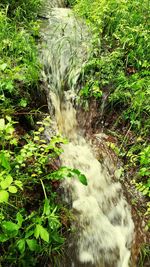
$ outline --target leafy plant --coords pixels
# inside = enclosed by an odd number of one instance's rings
[[[51,120],[47,116],[42,122],[38,122],[38,129],[21,137],[16,134],[16,125],[9,116],[0,119],[0,137],[2,148],[0,155],[0,236],[0,245],[2,252],[0,259],[1,264],[16,266],[36,266],[44,254],[47,259],[51,257],[54,252],[57,256],[60,252],[64,241],[64,237],[61,233],[63,229],[61,219],[61,214],[62,208],[60,204],[57,204],[55,200],[57,195],[53,189],[53,183],[57,183],[63,179],[72,177],[76,178],[85,185],[87,185],[86,177],[78,170],[62,167],[60,169],[53,171],[53,165],[55,161],[62,152],[60,144],[68,141],[59,136],[53,136],[48,144],[43,137],[45,127],[49,127]]]
[[[0,7],[0,74],[1,78],[0,83],[0,103],[1,111],[10,109],[11,106],[25,107],[30,101],[30,87],[35,88],[38,81],[39,75],[40,65],[38,61],[37,51],[35,42],[35,38],[38,34],[39,27],[39,23],[33,19],[27,22],[23,22],[22,14],[20,18],[22,22],[20,25],[18,21],[16,8],[14,11],[15,16],[13,20],[8,17],[8,11],[13,4],[17,4],[19,9],[20,7],[19,2],[14,1],[9,5],[9,1],[2,1],[4,5]],[[31,12],[30,5],[31,1],[26,1],[26,5],[28,3],[29,12]],[[25,1],[21,1],[24,3],[25,6]],[[7,4],[8,6],[4,6]]]

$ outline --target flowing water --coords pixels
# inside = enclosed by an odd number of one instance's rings
[[[62,185],[65,193],[65,200],[72,208],[76,218],[72,226],[74,230],[68,242],[66,257],[60,266],[69,267],[129,267],[131,246],[134,232],[134,227],[129,207],[123,195],[121,184],[110,175],[106,167],[97,160],[92,149],[81,133],[83,131],[77,126],[76,111],[73,104],[78,88],[78,80],[82,69],[88,58],[91,47],[90,42],[91,37],[85,24],[75,17],[70,9],[59,7],[64,3],[53,1],[48,1],[43,15],[45,18],[41,31],[42,38],[41,53],[41,58],[44,64],[43,78],[47,86],[47,94],[50,114],[55,117],[59,132],[63,135],[68,138],[70,143],[63,145],[63,152],[60,158],[62,166],[68,166],[72,168],[78,169],[87,176],[88,186],[84,185],[75,178],[69,179],[66,178]]]

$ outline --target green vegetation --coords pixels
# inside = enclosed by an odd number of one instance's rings
[[[86,177],[77,170],[71,169],[64,167],[59,169],[56,163],[58,157],[61,153],[60,143],[67,141],[58,136],[53,136],[48,144],[42,137],[45,127],[50,127],[50,120],[48,116],[42,122],[38,122],[39,127],[37,131],[33,131],[20,136],[17,133],[17,127],[10,117],[7,115],[5,119],[0,119],[0,140],[1,144],[0,161],[0,241],[1,253],[0,260],[1,266],[37,266],[41,261],[46,265],[54,256],[58,256],[62,248],[64,241],[64,236],[61,231],[66,227],[62,225],[63,219],[67,223],[68,219],[67,210],[61,205],[56,200],[57,195],[54,189],[59,186],[59,181],[67,177],[76,176],[83,184],[87,185]]]
[[[35,108],[33,97],[38,85],[40,69],[41,67],[38,61],[36,43],[36,37],[38,37],[39,25],[37,18],[37,13],[42,0],[2,0],[0,4],[0,106],[0,249],[1,253],[0,258],[0,266],[36,266],[42,262],[42,266],[46,266],[60,254],[64,240],[63,230],[65,230],[69,215],[66,209],[58,204],[56,190],[60,180],[67,176],[71,177],[75,175],[86,185],[86,178],[76,170],[72,170],[65,168],[60,169],[57,174],[58,165],[55,162],[62,151],[59,144],[66,141],[60,137],[54,136],[47,143],[42,136],[44,129],[50,125],[49,117],[35,127],[38,130],[31,131],[31,122],[37,120],[37,113],[32,111],[32,106]],[[25,123],[29,124],[23,128]]]
[[[11,1],[3,0],[0,4],[0,74],[1,78],[0,83],[0,105],[1,113],[10,110],[14,108],[25,107],[30,101],[30,94],[36,87],[38,81],[39,75],[39,70],[40,66],[37,57],[35,38],[38,34],[39,26],[37,19],[37,13],[40,1],[31,1],[33,0],[25,1]]]
[[[38,19],[38,12],[43,0],[1,0],[0,5],[0,248],[1,252],[0,259],[0,266],[41,266],[40,264],[47,266],[49,262],[57,257],[61,252],[65,237],[66,228],[69,228],[69,213],[59,202],[59,197],[56,191],[60,181],[65,177],[76,176],[83,184],[87,185],[86,177],[77,170],[70,169],[66,167],[59,168],[58,160],[61,150],[60,143],[67,142],[61,136],[52,136],[50,141],[46,142],[43,137],[44,129],[50,125],[49,116],[42,122],[35,123],[39,118],[33,110],[35,104],[33,97],[38,87],[41,66],[38,60],[36,42],[39,32],[40,21]],[[81,102],[86,103],[94,96],[101,105],[103,96],[107,96],[104,112],[104,120],[109,123],[110,132],[116,134],[121,145],[119,149],[115,149],[125,162],[125,171],[130,171],[134,184],[147,198],[147,204],[148,208],[146,214],[150,214],[150,204],[148,200],[150,193],[150,145],[149,141],[150,121],[150,112],[149,51],[150,45],[149,24],[149,0],[69,0],[69,4],[75,8],[76,12],[86,20],[93,33],[93,47],[91,57],[84,70],[84,83],[80,93]],[[22,114],[27,114],[25,119],[29,126],[24,128],[22,121]],[[31,130],[32,119],[36,130]],[[143,251],[145,258],[149,248]],[[36,105],[37,110],[41,107]]]
[[[85,176],[77,170],[64,167],[59,168],[59,156],[62,152],[60,144],[66,142],[61,136],[52,136],[48,142],[44,138],[44,129],[51,126],[51,122],[49,117],[42,113],[40,105],[35,104],[36,92],[37,92],[41,67],[39,62],[36,41],[39,31],[40,21],[38,21],[38,10],[42,3],[42,0],[2,0],[0,4],[0,108],[0,248],[1,252],[0,259],[0,266],[26,266],[48,266],[59,257],[65,238],[65,233],[69,228],[69,211],[65,208],[63,204],[59,204],[59,196],[56,192],[59,185],[60,181],[66,177],[76,177],[82,184],[87,185],[87,181]],[[43,122],[36,122],[40,117]]]
[[[145,0],[135,0],[129,1],[123,0],[119,1],[113,0],[96,0],[92,1],[86,0],[77,0],[75,3],[75,11],[86,20],[93,33],[93,51],[90,59],[84,70],[85,76],[85,83],[80,92],[81,99],[85,102],[95,96],[100,104],[105,94],[107,97],[104,113],[104,121],[109,122],[111,117],[116,118],[110,126],[112,131],[117,133],[121,145],[120,154],[125,161],[127,170],[136,169],[136,175],[134,171],[134,178],[137,188],[145,195],[150,196],[150,147],[149,143],[150,121],[150,82],[149,78],[150,72],[149,68],[150,56],[149,49],[150,51],[149,16],[149,1]],[[71,5],[75,1],[70,1]],[[123,129],[123,137],[121,132]]]
[[[20,137],[14,128],[15,124],[10,117],[6,116],[6,119],[0,119],[0,138],[2,145],[0,156],[0,229],[1,256],[0,258],[1,266],[35,266],[40,260],[46,256],[47,260],[53,252],[57,253],[59,250],[64,240],[60,233],[61,225],[59,214],[59,208],[54,202],[56,195],[52,190],[52,186],[51,179],[56,180],[57,175],[55,172],[55,177],[51,178],[52,167],[50,167],[55,158],[61,153],[61,149],[57,147],[57,143],[62,142],[61,138],[57,137],[53,137],[48,145],[39,137],[44,130],[44,126],[49,124],[49,118],[45,119],[42,126],[38,130],[26,135]]]
[[[110,144],[114,149],[118,156],[120,156],[124,162],[124,172],[129,173],[131,181],[145,197],[145,220],[150,214],[150,141],[149,137],[150,127],[150,71],[149,67],[150,61],[150,34],[149,30],[150,26],[150,16],[149,18],[150,2],[147,0],[93,0],[78,0],[74,1],[70,0],[69,3],[74,6],[74,10],[80,16],[85,19],[93,33],[93,47],[91,53],[91,57],[84,70],[84,82],[80,94],[80,98],[85,107],[95,97],[99,106],[104,105],[103,113],[101,118],[107,125],[107,133],[116,136],[120,144],[120,149],[114,144]],[[144,266],[145,259],[149,257],[150,251],[149,246],[145,245],[141,255],[142,259],[139,265]],[[150,221],[147,221],[147,228],[150,227]]]

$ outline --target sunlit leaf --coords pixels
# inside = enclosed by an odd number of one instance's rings
[[[4,190],[0,190],[0,203],[7,202],[8,202],[9,197],[9,193],[8,192]]]
[[[10,193],[17,193],[17,187],[15,186],[9,186],[8,190],[9,190]]]

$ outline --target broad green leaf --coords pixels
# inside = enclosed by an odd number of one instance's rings
[[[9,232],[18,231],[19,230],[19,226],[16,224],[10,221],[6,221],[2,222],[2,227],[5,232]]]
[[[10,166],[9,162],[4,153],[5,152],[1,152],[0,156],[1,164],[5,169],[10,170]]]
[[[40,235],[41,239],[42,239],[46,242],[48,243],[49,241],[49,233],[48,232],[43,226],[39,225],[40,227]]]
[[[32,251],[37,251],[38,249],[38,244],[36,240],[34,239],[27,239],[26,241],[28,246],[31,252]]]
[[[25,237],[26,238],[28,238],[34,234],[34,230],[28,230],[30,231],[26,232]]]
[[[34,237],[35,235],[36,239],[39,238],[40,235],[41,238],[42,239],[46,242],[48,243],[49,241],[49,233],[48,232],[42,225],[38,224],[37,223],[34,233]]]
[[[6,179],[2,181],[1,182],[0,184],[2,189],[5,189],[9,187],[13,181],[13,177],[12,179],[11,175],[7,175]]]
[[[19,250],[21,254],[23,254],[25,250],[25,239],[22,239],[18,241],[17,244]]]
[[[0,190],[0,203],[7,202],[8,202],[9,197],[9,193],[8,192],[4,190]]]
[[[0,233],[0,242],[6,242],[9,238],[6,234],[2,233],[1,235]]]
[[[9,190],[10,193],[17,193],[17,189],[16,186],[9,186],[8,190]]]

